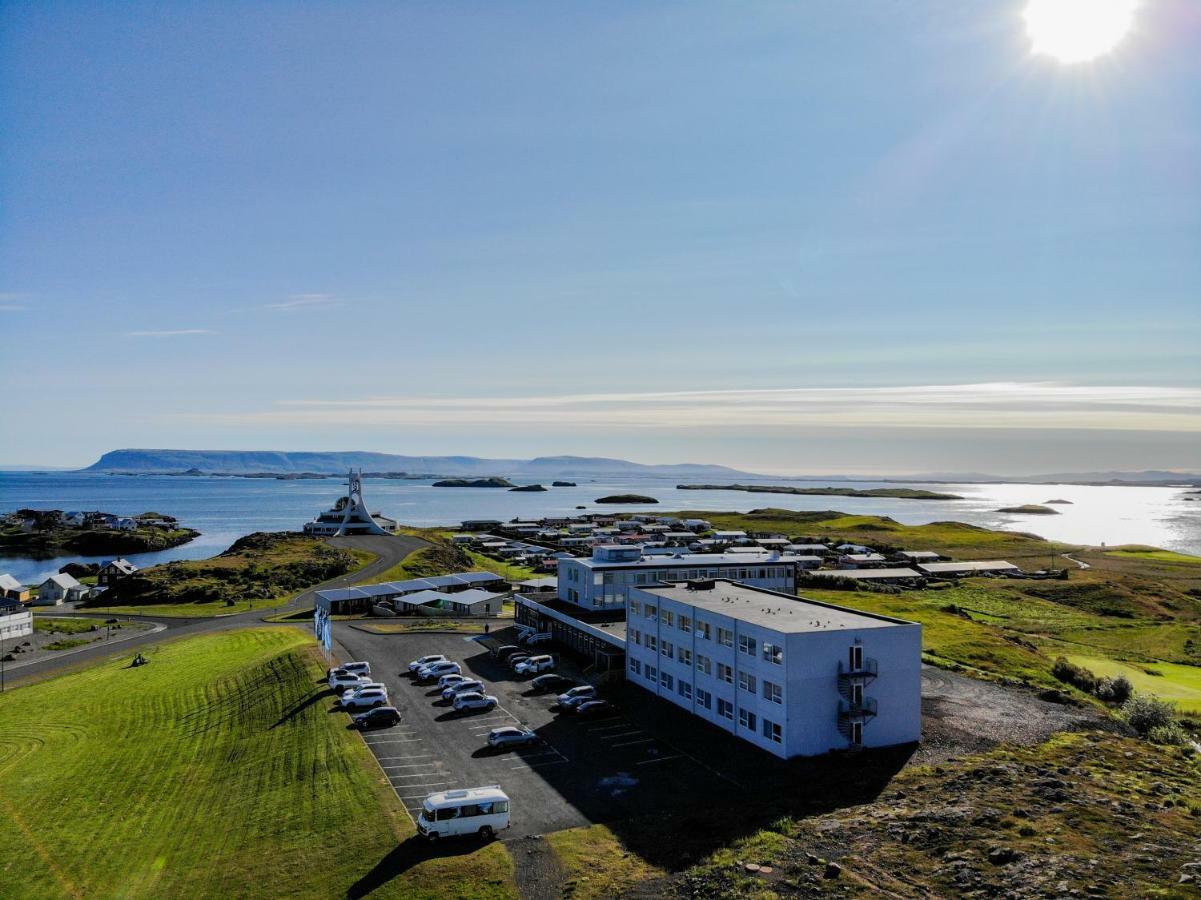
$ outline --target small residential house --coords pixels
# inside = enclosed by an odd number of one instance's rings
[[[64,522],[67,526],[74,527],[82,527],[86,525],[87,521],[87,513],[79,511],[68,511],[64,517]]]
[[[7,573],[0,573],[0,599],[11,600],[24,603],[31,599],[31,591],[14,577]]]
[[[81,599],[86,595],[88,589],[72,576],[64,573],[58,573],[51,576],[39,585],[37,598],[33,605],[45,606],[50,605],[60,605],[65,601]]]
[[[138,571],[138,567],[122,557],[104,563],[98,573],[97,584],[106,586]]]
[[[868,552],[866,553],[855,553],[845,554],[839,557],[838,564],[840,569],[875,568],[887,563],[885,557],[876,553]]]
[[[115,520],[113,527],[119,530],[128,531],[133,531],[137,529],[138,523],[136,519],[129,517],[120,517]]]

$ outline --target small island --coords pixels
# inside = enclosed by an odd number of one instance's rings
[[[1000,508],[997,512],[1017,514],[1052,515],[1059,515],[1058,511],[1039,504],[1025,504],[1023,505]]]
[[[946,493],[940,493],[922,489],[896,488],[857,489],[846,487],[806,487],[742,484],[680,484],[675,487],[680,490],[732,490],[753,493],[768,493],[798,495],[833,496],[934,500],[962,500],[962,496]]]
[[[1052,499],[1045,501],[1046,504],[1057,505],[1074,505],[1072,501],[1065,499]]]
[[[81,512],[54,510],[37,510],[24,508],[0,517],[0,553],[42,559],[71,554],[88,555],[119,555],[158,551],[185,544],[199,535],[198,531],[180,526],[176,518],[154,512],[146,512],[129,518],[99,511]]]
[[[552,487],[573,487],[577,486],[575,482],[565,481],[561,481],[557,480],[552,482]]]
[[[594,502],[600,504],[656,504],[660,501],[654,498],[642,495],[634,494],[617,494],[596,499]]]
[[[533,484],[531,485],[518,486],[509,488],[510,492],[546,492],[548,489],[540,484]]]
[[[483,478],[453,478],[440,480],[433,483],[432,487],[471,488],[513,488],[517,486],[507,479],[500,477],[487,477]]]

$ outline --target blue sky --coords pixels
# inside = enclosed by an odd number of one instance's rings
[[[1188,0],[1143,0],[1132,34],[1109,56],[1074,66],[1031,54],[1019,1],[952,3],[64,4],[44,1],[0,6],[0,381],[1,463],[84,465],[112,447],[351,449],[508,456],[576,453],[661,462],[718,462],[776,472],[1047,471],[1201,467],[1201,11]]]

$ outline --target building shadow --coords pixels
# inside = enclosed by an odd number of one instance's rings
[[[415,866],[434,858],[449,858],[468,855],[478,850],[482,841],[473,837],[458,838],[431,843],[415,835],[399,844],[374,865],[372,869],[355,882],[347,891],[345,896],[351,900],[366,897]]]

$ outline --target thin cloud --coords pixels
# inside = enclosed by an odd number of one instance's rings
[[[1153,386],[1086,386],[1043,382],[829,388],[796,388],[488,397],[372,397],[343,400],[284,400],[273,409],[251,414],[217,414],[200,418],[230,424],[273,422],[282,425],[421,426],[541,426],[578,428],[677,429],[722,429],[780,428],[803,429],[810,426],[889,427],[1093,429],[1201,432],[1201,388]]]
[[[28,307],[22,304],[0,302],[0,312],[17,312],[26,310]]]
[[[292,295],[285,300],[277,303],[268,304],[266,308],[271,310],[285,312],[292,312],[328,308],[344,305],[345,301],[332,294],[309,293],[305,294]]]
[[[127,337],[151,337],[155,338],[200,335],[214,335],[219,332],[209,329],[179,329],[177,330],[162,330],[132,331],[127,333]]]

